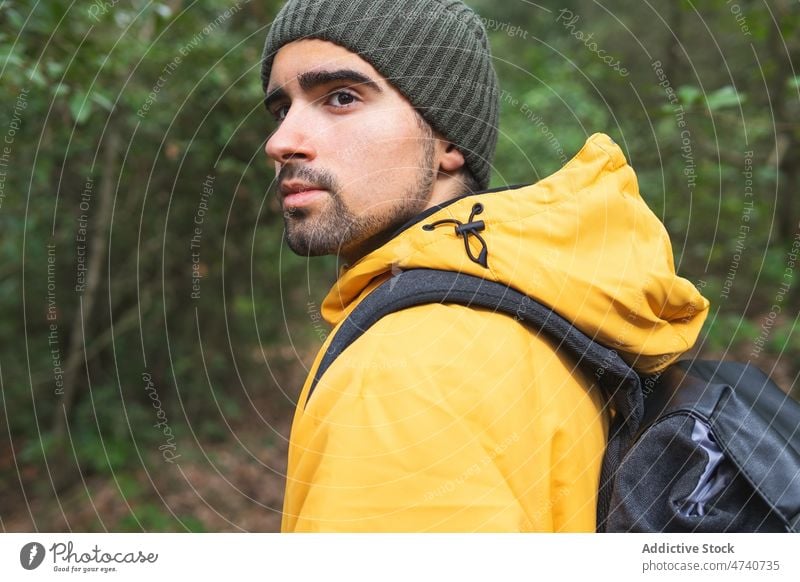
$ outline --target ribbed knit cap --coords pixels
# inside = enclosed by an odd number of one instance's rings
[[[266,39],[262,65],[262,84],[266,90],[275,53],[285,44],[299,39],[314,38],[330,41],[355,53],[368,62],[405,96],[431,126],[460,149],[470,170],[482,189],[488,186],[497,137],[499,99],[497,77],[493,67],[487,34],[479,17],[460,0],[288,0],[274,21]]]

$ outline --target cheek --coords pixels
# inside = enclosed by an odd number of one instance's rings
[[[335,140],[334,155],[339,161],[338,165],[342,172],[340,176],[354,186],[360,187],[367,183],[374,185],[378,183],[387,186],[401,182],[407,182],[410,176],[417,176],[422,146],[420,139],[420,131],[414,119],[400,119],[397,113],[386,112],[385,114],[366,117],[362,116],[351,124],[349,120],[332,129],[331,134],[336,136]]]

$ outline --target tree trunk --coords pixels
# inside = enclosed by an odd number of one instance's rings
[[[61,406],[56,407],[52,433],[58,448],[63,444],[66,427],[78,389],[78,369],[83,362],[88,376],[88,363],[83,348],[86,339],[84,335],[85,328],[84,323],[90,320],[106,259],[109,227],[115,186],[118,175],[118,159],[122,144],[119,130],[111,123],[107,131],[108,139],[101,156],[101,177],[98,191],[97,212],[90,224],[91,236],[88,252],[86,286],[73,319],[66,361],[63,396]]]
[[[776,147],[774,155],[778,181],[776,193],[777,237],[778,244],[789,245],[798,230],[798,218],[796,204],[794,200],[797,176],[800,171],[800,141],[787,102],[787,84],[794,76],[792,64],[792,52],[796,52],[796,41],[792,35],[798,31],[797,17],[791,12],[796,9],[784,0],[774,3],[773,12],[778,23],[782,23],[784,30],[770,30],[767,47],[770,60],[774,68],[769,79],[770,100],[774,116],[776,140]]]

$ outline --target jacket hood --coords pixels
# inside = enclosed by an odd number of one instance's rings
[[[616,351],[642,374],[661,370],[694,345],[710,304],[688,280],[676,276],[670,240],[663,225],[640,196],[636,177],[619,147],[607,135],[597,133],[589,137],[582,149],[558,171],[533,185],[463,196],[422,214],[386,243],[349,266],[344,266],[322,305],[322,316],[332,325],[339,323],[372,288],[403,269],[428,268],[459,271],[503,283],[554,309],[590,337]]]

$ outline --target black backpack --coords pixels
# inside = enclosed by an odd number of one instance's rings
[[[658,375],[641,377],[614,352],[593,340],[549,308],[504,285],[461,273],[428,269],[412,269],[393,276],[368,295],[343,322],[321,360],[309,392],[309,399],[326,369],[351,344],[383,316],[411,306],[436,302],[482,307],[503,312],[553,339],[561,349],[575,358],[577,366],[601,387],[614,411],[601,474],[597,510],[597,530],[603,532],[786,532],[800,532],[800,406],[754,366],[733,362],[686,360],[677,362]]]

